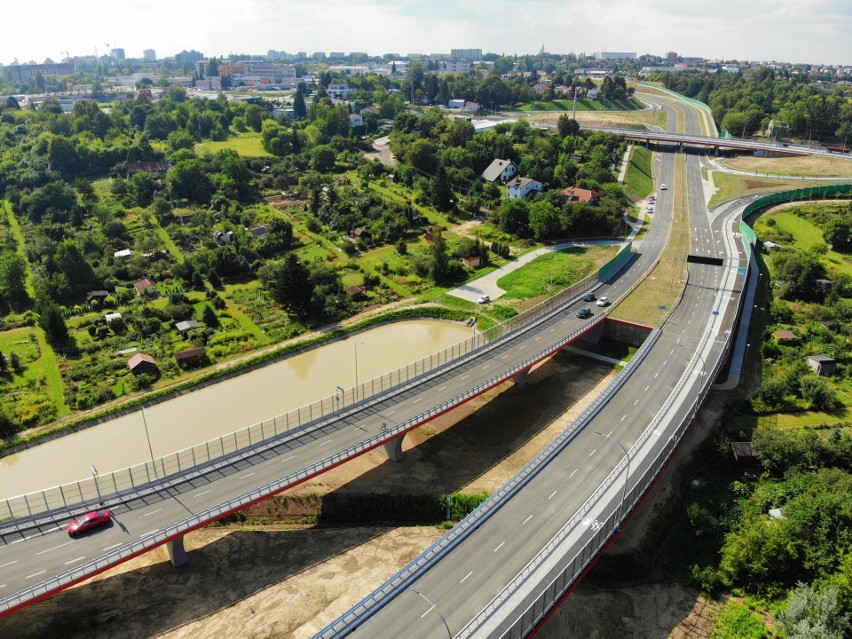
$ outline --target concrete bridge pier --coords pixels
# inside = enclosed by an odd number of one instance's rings
[[[166,543],[166,548],[168,552],[169,558],[173,566],[178,567],[188,563],[188,556],[184,548],[184,537],[181,536]]]
[[[390,460],[397,462],[402,460],[404,456],[402,449],[402,443],[404,438],[404,434],[402,434],[397,437],[388,441],[383,444],[385,452]]]
[[[515,385],[523,386],[527,384],[529,380],[529,369],[525,369],[514,376],[510,379]]]

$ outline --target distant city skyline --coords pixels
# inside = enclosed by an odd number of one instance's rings
[[[432,0],[429,4],[413,0],[314,0],[308,3],[291,0],[242,0],[237,3],[220,0],[170,2],[151,0],[143,5],[120,5],[104,0],[79,0],[75,3],[46,0],[35,4],[15,2],[4,8],[5,31],[0,41],[0,63],[60,61],[67,51],[71,56],[103,55],[113,48],[124,49],[126,58],[142,58],[144,49],[154,49],[159,60],[185,50],[198,50],[208,57],[235,54],[265,55],[269,49],[291,52],[361,51],[373,56],[389,53],[446,53],[455,48],[474,48],[505,55],[536,54],[542,48],[556,54],[625,51],[663,56],[669,51],[693,57],[852,66],[852,3],[847,0],[753,0],[749,2],[726,0],[697,4],[674,0],[528,0],[520,4],[499,0]]]

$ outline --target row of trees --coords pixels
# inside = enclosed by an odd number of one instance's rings
[[[753,134],[767,129],[770,120],[775,119],[777,124],[786,125],[792,136],[804,139],[839,140],[852,139],[852,99],[844,97],[842,88],[838,86],[828,88],[810,83],[807,74],[799,74],[776,78],[775,70],[767,67],[759,67],[749,72],[748,76],[738,73],[663,73],[658,77],[667,87],[708,104],[718,125],[736,136]]]

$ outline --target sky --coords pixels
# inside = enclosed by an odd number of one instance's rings
[[[219,57],[233,53],[264,54],[270,49],[289,52],[356,51],[370,54],[447,53],[454,48],[473,48],[505,55],[537,54],[543,46],[548,53],[593,53],[597,51],[622,51],[663,56],[669,51],[706,59],[770,61],[852,66],[852,0],[489,0],[177,0],[150,0],[124,3],[113,0],[12,0],[2,10],[4,26],[0,40],[0,64],[54,61],[66,56],[102,54],[115,47],[125,48],[126,57],[141,58],[143,49],[154,49],[159,60],[185,49]]]

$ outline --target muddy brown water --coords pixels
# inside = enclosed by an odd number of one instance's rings
[[[328,344],[147,408],[144,415],[138,411],[0,459],[0,496],[9,497],[79,480],[90,476],[92,464],[102,474],[144,462],[152,456],[159,457],[235,431],[334,394],[337,386],[345,388],[366,381],[465,340],[473,334],[465,325],[437,320],[411,320],[381,326]],[[145,421],[150,442],[149,451]]]

